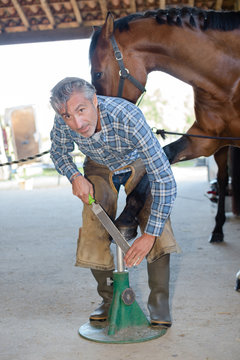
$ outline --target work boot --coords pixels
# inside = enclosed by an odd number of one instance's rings
[[[150,318],[152,326],[170,327],[172,323],[171,322],[169,307],[169,276],[170,278],[169,263],[170,256],[168,253],[152,263],[147,263],[148,277],[148,282],[150,290],[150,294],[148,300],[148,309],[150,313]]]
[[[113,271],[109,271],[101,270],[91,269],[91,271],[98,284],[97,289],[98,293],[103,299],[102,303],[100,305],[89,317],[90,321],[103,321],[107,320],[108,316],[109,309],[112,301],[113,293],[113,282],[112,278],[113,274]]]
[[[149,181],[146,173],[139,182],[133,191],[127,196],[126,201],[126,205],[120,215],[114,222],[116,226],[127,241],[131,240],[137,236],[137,232],[138,224],[137,216],[142,209],[144,205],[150,191]]]

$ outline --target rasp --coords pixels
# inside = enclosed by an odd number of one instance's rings
[[[130,247],[130,246],[121,233],[109,217],[101,206],[101,205],[96,203],[94,199],[89,194],[89,203],[91,206],[92,210],[94,213],[111,236],[115,243],[120,247],[124,254],[126,254],[126,253]]]

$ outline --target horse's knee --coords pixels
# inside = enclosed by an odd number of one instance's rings
[[[187,148],[188,144],[188,142],[186,138],[182,137],[180,139],[169,144],[163,147],[163,149],[170,163],[171,164],[175,163],[179,161],[186,160],[188,159],[187,155],[181,153]]]

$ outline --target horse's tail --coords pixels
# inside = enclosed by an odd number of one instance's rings
[[[235,147],[231,147],[230,150],[231,173],[232,181],[232,210],[233,214],[238,215],[240,215],[240,148]]]

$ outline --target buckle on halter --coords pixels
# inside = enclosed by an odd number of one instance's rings
[[[116,50],[115,53],[115,57],[117,61],[119,61],[123,59],[123,58],[122,54],[120,50]]]
[[[126,68],[122,69],[121,70],[120,68],[119,73],[120,78],[126,78],[128,76],[129,72],[130,71]]]

